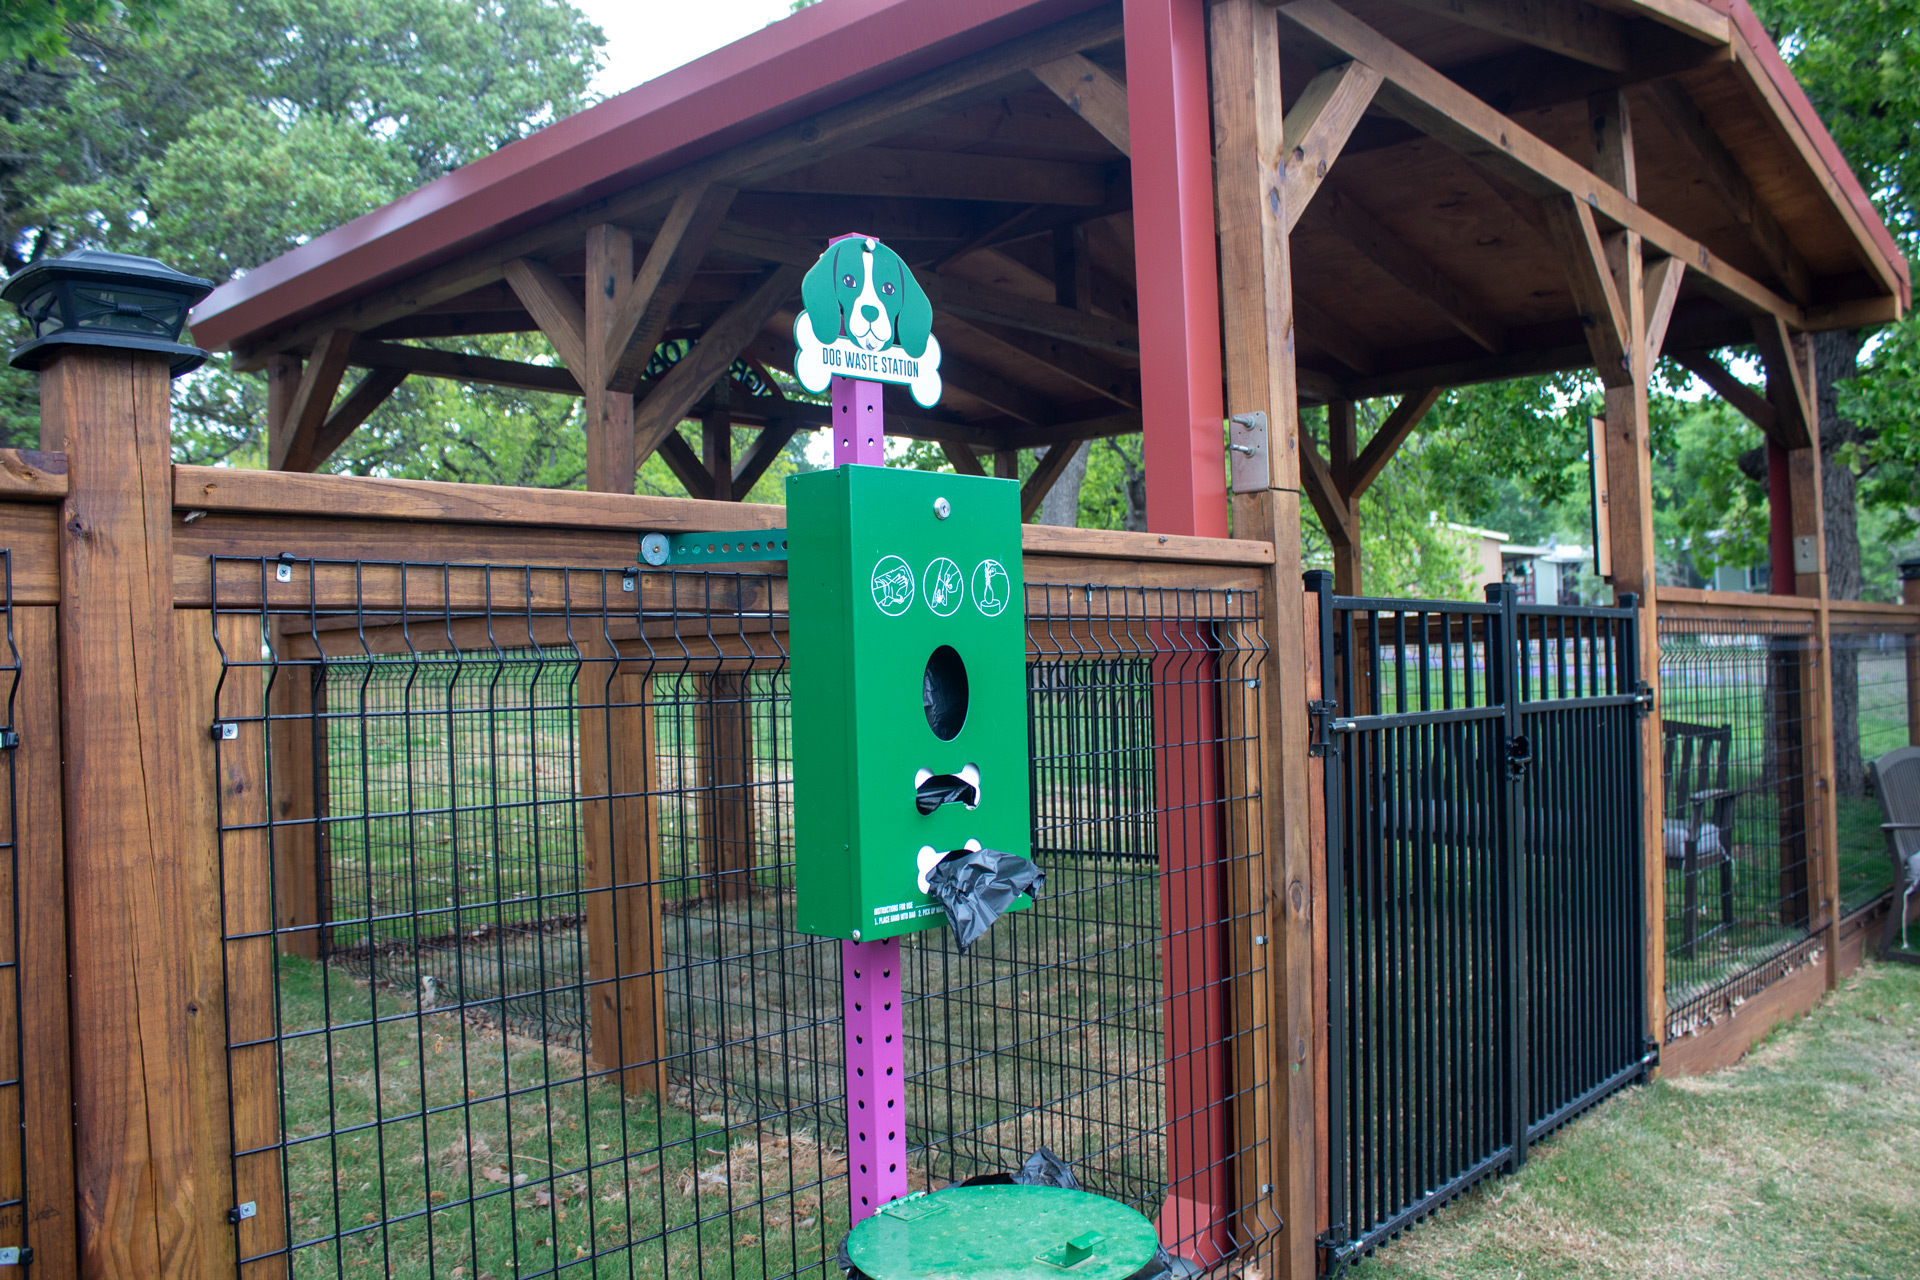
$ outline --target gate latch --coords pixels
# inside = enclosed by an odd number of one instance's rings
[[[1507,741],[1507,767],[1508,777],[1516,779],[1523,776],[1533,757],[1530,739],[1525,735],[1517,735]]]
[[[1646,680],[1639,680],[1632,686],[1636,718],[1643,719],[1648,717],[1652,711],[1654,699],[1652,687]]]
[[[1308,710],[1314,721],[1313,731],[1314,735],[1309,747],[1309,757],[1319,758],[1328,755],[1332,729],[1332,718],[1337,713],[1338,705],[1335,701],[1327,699],[1316,699],[1309,702]]]

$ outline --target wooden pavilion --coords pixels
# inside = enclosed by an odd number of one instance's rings
[[[1267,634],[1301,635],[1301,495],[1333,539],[1339,592],[1361,593],[1358,499],[1447,388],[1558,370],[1593,369],[1606,387],[1605,464],[1613,584],[1642,602],[1642,670],[1657,670],[1647,379],[1657,356],[1673,355],[1761,425],[1769,439],[1775,593],[1825,598],[1816,417],[1806,333],[1894,320],[1910,303],[1909,267],[1744,0],[826,0],[729,47],[548,128],[224,285],[193,314],[194,338],[269,376],[271,466],[315,471],[406,377],[440,377],[583,397],[590,489],[631,494],[639,461],[657,452],[696,498],[740,498],[796,432],[824,424],[826,409],[786,398],[764,370],[788,362],[801,273],[831,235],[866,231],[902,250],[933,297],[949,393],[937,411],[890,403],[889,430],[938,443],[958,471],[1016,476],[1015,450],[1043,450],[1022,491],[1030,514],[1083,440],[1143,432],[1149,532],[1258,540],[1272,545]],[[1262,735],[1275,746],[1268,886],[1275,923],[1276,1167],[1257,1190],[1289,1224],[1315,1221],[1314,1102],[1302,1064],[1316,1033],[1310,987],[1312,873],[1305,648],[1277,642]],[[546,335],[555,363],[516,363],[458,353],[432,341],[520,331]],[[1648,972],[1659,965],[1663,868],[1656,850],[1647,859]],[[1714,352],[1757,343],[1768,385],[1746,388]],[[1314,1234],[1290,1230],[1284,1274],[1313,1274]],[[1328,406],[1327,453],[1299,430],[1300,405]],[[1356,402],[1397,397],[1379,429],[1359,439]],[[1646,831],[1662,830],[1658,782],[1644,788]],[[1657,776],[1659,721],[1647,720],[1641,742]],[[677,431],[688,418],[705,424],[698,452]],[[734,425],[760,429],[735,458]]]

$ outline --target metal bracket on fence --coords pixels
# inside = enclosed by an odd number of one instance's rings
[[[275,565],[275,577],[277,582],[288,583],[292,581],[292,568],[295,558],[291,552],[282,552],[277,558]]]
[[[643,535],[640,542],[641,558],[646,564],[656,567],[673,567],[720,563],[785,561],[788,557],[787,529],[776,529],[669,534],[655,532]]]
[[[1334,700],[1318,699],[1309,701],[1308,711],[1315,721],[1314,738],[1309,747],[1309,757],[1319,758],[1327,756],[1334,727],[1333,718],[1339,707]]]
[[[0,750],[8,750],[16,748],[20,745],[20,738],[17,730],[10,728],[0,728]]]
[[[239,725],[235,722],[225,722],[215,721],[210,728],[210,737],[217,741],[228,741],[237,740],[239,733]]]
[[[1637,680],[1633,687],[1633,693],[1636,718],[1645,719],[1651,714],[1654,702],[1652,686],[1646,680]]]
[[[637,565],[622,567],[621,572],[621,592],[626,593],[633,593],[637,588],[637,580],[639,569]]]
[[[0,1266],[25,1266],[31,1263],[34,1252],[30,1246],[8,1246],[0,1249]]]
[[[229,1222],[236,1225],[241,1222],[256,1216],[257,1210],[256,1202],[250,1200],[230,1209],[228,1214]]]
[[[1270,466],[1268,418],[1263,410],[1233,415],[1229,420],[1228,448],[1230,463],[1231,491],[1235,494],[1246,494],[1264,491],[1270,487]]]

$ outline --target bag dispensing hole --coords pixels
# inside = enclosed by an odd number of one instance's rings
[[[957,736],[964,724],[967,715],[969,696],[967,672],[959,654],[950,645],[942,645],[935,649],[927,662],[923,678],[923,709],[932,732],[942,741],[950,741]]]

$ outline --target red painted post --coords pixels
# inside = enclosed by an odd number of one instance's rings
[[[1148,528],[1157,532],[1223,537],[1228,533],[1219,287],[1215,239],[1211,107],[1203,0],[1124,0],[1132,166]],[[1220,859],[1222,814],[1213,663],[1191,628],[1160,628],[1161,647],[1177,651],[1154,663],[1155,759],[1162,894],[1163,1000],[1167,1063],[1167,1195],[1156,1224],[1163,1243],[1204,1266],[1222,1257],[1231,1216],[1225,961],[1226,900]]]
[[[1124,0],[1134,211],[1148,528],[1155,532],[1224,537],[1228,533],[1219,294],[1215,237],[1210,104],[1203,0]]]

